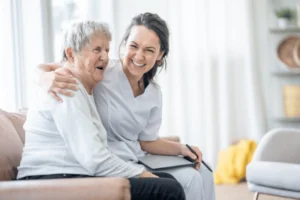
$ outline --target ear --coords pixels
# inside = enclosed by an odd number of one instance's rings
[[[65,53],[68,60],[71,64],[74,64],[74,54],[72,50],[73,49],[69,47],[65,49]]]
[[[162,58],[165,52],[163,51],[161,51],[157,59],[157,61],[160,61]]]

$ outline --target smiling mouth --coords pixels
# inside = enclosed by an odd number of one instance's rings
[[[132,60],[132,62],[135,66],[139,67],[143,67],[147,65],[145,64],[139,64],[135,62]]]

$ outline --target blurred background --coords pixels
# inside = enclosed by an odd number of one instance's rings
[[[111,58],[119,58],[118,49],[122,37],[133,16],[143,12],[153,12],[158,14],[167,21],[171,34],[170,54],[168,58],[167,69],[160,72],[157,80],[163,91],[163,123],[159,134],[163,136],[178,135],[183,142],[199,146],[204,155],[204,159],[214,167],[216,166],[218,152],[239,139],[245,138],[257,141],[269,130],[276,127],[300,127],[300,110],[299,73],[297,64],[288,64],[289,59],[294,58],[295,50],[300,31],[297,18],[300,8],[297,0],[155,0],[25,0],[0,0],[0,21],[1,25],[0,36],[0,108],[9,111],[16,111],[28,107],[33,94],[31,89],[36,77],[35,69],[38,63],[60,62],[60,50],[62,29],[73,20],[84,19],[103,21],[108,23],[113,34],[110,54]],[[282,44],[283,40],[290,36],[297,37],[291,42]]]

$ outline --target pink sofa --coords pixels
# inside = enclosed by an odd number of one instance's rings
[[[0,109],[0,199],[19,200],[41,200],[39,199],[47,200],[54,199],[58,200],[62,199],[83,200],[81,199],[90,200],[94,199],[117,200],[125,200],[130,199],[130,185],[127,179],[123,178],[95,178],[73,179],[38,180],[22,181],[15,181],[17,173],[17,168],[20,162],[25,137],[23,129],[23,125],[26,118],[26,114],[21,112],[19,113],[12,113],[6,112]]]

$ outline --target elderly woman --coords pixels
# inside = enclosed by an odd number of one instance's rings
[[[150,172],[145,171],[143,167],[129,162],[126,162],[110,152],[107,148],[107,133],[101,121],[97,111],[93,96],[93,89],[103,78],[104,72],[108,63],[109,44],[111,39],[111,35],[107,26],[104,24],[91,21],[84,21],[72,25],[64,35],[63,68],[67,68],[78,83],[78,88],[73,98],[62,96],[63,103],[57,102],[44,92],[40,92],[36,103],[29,109],[27,121],[24,126],[26,133],[26,140],[21,162],[18,171],[18,179],[26,180],[31,179],[72,178],[102,176],[111,176],[128,177],[131,184],[132,199],[185,199],[183,189],[177,181],[171,178],[158,178]],[[166,173],[158,175],[167,177]],[[135,177],[153,177],[151,178],[137,178]]]

